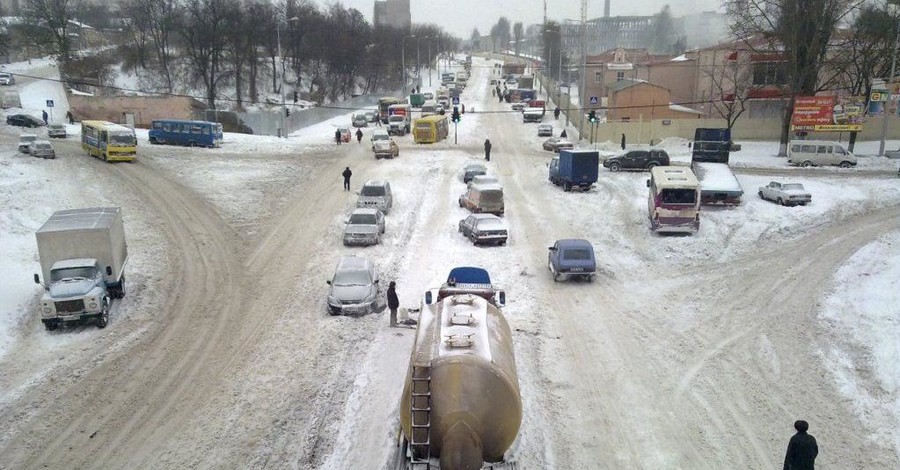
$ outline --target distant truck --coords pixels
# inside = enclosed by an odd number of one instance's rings
[[[411,105],[407,104],[395,104],[388,107],[388,133],[391,135],[398,135],[402,136],[411,131]]]
[[[426,100],[424,95],[420,93],[414,93],[409,95],[408,101],[410,106],[417,109],[422,107]]]
[[[509,62],[505,62],[501,68],[501,72],[503,75],[510,74],[522,75],[525,71],[525,63]]]
[[[565,191],[569,191],[574,187],[578,187],[585,191],[589,190],[598,179],[599,169],[599,152],[590,150],[576,150],[562,149],[559,153],[551,162],[549,170],[549,178],[552,183],[558,186],[562,186]]]
[[[696,128],[694,139],[692,146],[692,162],[728,163],[732,146],[730,129],[724,128]]]
[[[700,182],[701,192],[701,204],[710,205],[714,204],[731,205],[739,205],[743,194],[743,190],[728,164],[719,163],[695,162],[692,166],[695,174]]]
[[[99,328],[107,327],[112,299],[125,297],[125,267],[127,263],[127,250],[121,209],[116,207],[65,210],[56,212],[35,232],[45,291],[40,302],[41,320],[47,330],[55,330],[60,324],[82,321],[94,321]],[[39,275],[34,274],[35,283],[41,284]]]
[[[522,76],[517,79],[517,84],[519,89],[532,89],[533,87],[534,81],[533,77],[528,77]]]

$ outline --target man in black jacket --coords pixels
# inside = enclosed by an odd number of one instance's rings
[[[783,468],[785,470],[814,470],[814,462],[818,452],[818,448],[815,438],[807,433],[809,425],[806,421],[799,420],[794,423],[797,433],[790,439],[785,458]]]
[[[344,179],[344,189],[347,191],[351,190],[350,189],[350,177],[352,176],[352,172],[349,167],[345,167],[347,168],[343,171],[342,175]]]
[[[399,300],[396,293],[396,283],[393,281],[391,281],[387,290],[387,305],[390,311],[390,327],[398,327],[397,318],[397,313],[399,306]]]
[[[486,161],[490,161],[490,154],[492,146],[491,142],[487,138],[484,143],[484,148]]]

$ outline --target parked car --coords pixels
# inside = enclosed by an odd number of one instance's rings
[[[399,156],[399,146],[392,140],[380,140],[373,143],[375,158],[377,159],[386,158],[391,159]]]
[[[43,140],[36,140],[29,145],[28,153],[32,156],[45,159],[55,159],[55,151],[52,145],[49,141]]]
[[[593,247],[590,242],[580,239],[564,239],[556,241],[553,246],[549,247],[548,262],[549,269],[555,282],[564,278],[579,277],[591,282],[596,272],[596,264]]]
[[[0,73],[0,85],[8,86],[16,84],[15,83],[15,79],[13,75],[9,73]]]
[[[23,114],[17,114],[13,115],[7,116],[6,121],[7,125],[32,128],[40,127],[45,125],[43,121],[32,116]]]
[[[37,140],[37,135],[33,134],[21,134],[19,138],[18,151],[22,153],[29,154],[31,144]]]
[[[570,141],[563,138],[557,137],[552,137],[543,142],[542,146],[544,150],[556,152],[558,153],[560,149],[574,149],[574,144]]]
[[[67,138],[67,133],[66,126],[63,124],[48,124],[47,129],[48,137],[53,138]]]
[[[333,315],[361,315],[371,312],[378,311],[382,303],[378,300],[382,297],[379,285],[379,277],[373,262],[364,257],[344,256],[339,260],[332,279],[326,282],[330,287],[327,296],[328,311]]]
[[[374,208],[359,208],[354,210],[351,214],[344,231],[343,240],[344,245],[372,245],[380,243],[381,236],[385,231],[384,213]]]
[[[373,152],[375,149],[375,142],[382,140],[392,140],[390,136],[385,129],[378,129],[373,132],[371,139]]]
[[[798,165],[803,167],[829,165],[836,165],[842,168],[848,168],[857,165],[857,160],[855,156],[847,150],[841,143],[830,141],[798,140],[791,140],[788,146],[788,163],[792,165]]]
[[[537,133],[538,137],[552,137],[553,133],[553,126],[550,124],[542,124],[538,126]]]
[[[384,214],[388,213],[392,207],[393,200],[391,186],[389,182],[382,180],[369,180],[364,183],[357,201],[357,208],[372,208],[377,209]]]
[[[761,199],[773,201],[784,206],[805,205],[811,202],[812,194],[805,190],[804,186],[799,183],[784,183],[773,181],[768,184],[759,188],[758,194]]]
[[[503,220],[495,215],[491,214],[472,214],[459,222],[459,231],[464,236],[470,239],[474,245],[491,243],[499,245],[503,245],[507,242],[508,236],[508,230]]]
[[[342,128],[337,128],[340,132],[341,137],[341,141],[345,143],[350,142],[351,138],[351,133],[349,129],[350,128]]]
[[[611,171],[616,172],[622,169],[628,169],[649,170],[656,166],[669,166],[670,159],[667,153],[663,150],[654,150],[632,150],[620,156],[608,158],[603,162],[603,166]]]
[[[475,184],[492,184],[500,186],[500,182],[498,178],[494,176],[486,175],[476,175],[468,182],[468,186],[471,186]]]
[[[354,115],[352,119],[351,125],[356,128],[363,127],[368,127],[368,122],[365,114],[360,113]]]
[[[459,205],[475,213],[488,213],[500,216],[505,212],[505,207],[502,187],[496,184],[476,184],[468,187],[465,193],[461,194],[459,198]]]
[[[516,111],[524,111],[524,109],[528,106],[528,102],[524,101],[519,101],[521,102],[513,103],[512,105],[512,109]]]
[[[468,183],[474,176],[481,175],[485,175],[487,171],[486,167],[482,164],[477,162],[473,162],[465,165],[462,171],[462,178],[464,183]]]
[[[364,114],[367,123],[375,123],[378,118],[378,113],[375,111],[366,111]]]

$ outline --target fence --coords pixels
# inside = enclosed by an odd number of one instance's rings
[[[316,107],[304,109],[299,109],[291,103],[285,104],[291,111],[291,115],[284,118],[284,127],[288,134],[308,126],[367,107],[377,105],[378,98],[385,96],[394,96],[399,97],[404,96],[405,90],[399,90],[374,94],[365,94],[323,107]],[[274,111],[243,112],[236,113],[238,117],[258,135],[264,135],[279,136],[282,125],[282,110],[280,106]],[[347,124],[348,128],[350,124],[348,120]]]

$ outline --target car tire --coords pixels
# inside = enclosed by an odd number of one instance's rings
[[[654,167],[658,166],[658,163],[651,163],[647,165],[646,169],[649,171],[651,171]]]
[[[101,311],[101,315],[97,318],[96,322],[96,326],[100,329],[104,329],[108,325],[109,317],[109,301],[104,299],[104,305]]]
[[[758,191],[758,195],[761,199],[765,200],[765,198],[762,191]]]
[[[850,162],[846,161],[842,161],[838,166],[841,168],[849,168],[853,165]]]
[[[609,164],[609,170],[613,172],[618,172],[620,169],[621,168],[619,163],[615,162]]]
[[[802,167],[809,167],[814,166],[812,162],[808,160],[807,161],[803,161],[801,164]]]
[[[784,206],[785,204],[782,198],[778,197],[776,201],[778,205]]]

